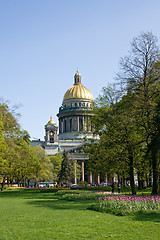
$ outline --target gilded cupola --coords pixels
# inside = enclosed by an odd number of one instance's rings
[[[74,77],[74,85],[66,91],[66,92],[63,99],[63,104],[64,102],[65,101],[71,99],[88,99],[93,101],[93,97],[90,91],[85,87],[81,84],[81,76],[79,72],[77,71]]]
[[[48,120],[48,124],[52,125],[56,125],[56,124],[53,120],[52,116],[51,115],[49,122]]]

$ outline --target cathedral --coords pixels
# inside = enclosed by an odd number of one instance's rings
[[[90,91],[86,87],[82,85],[81,80],[81,74],[77,71],[74,77],[74,85],[65,92],[62,103],[62,106],[59,107],[59,111],[57,115],[59,123],[59,129],[58,127],[51,117],[47,124],[45,126],[45,134],[44,141],[38,140],[33,140],[31,143],[32,146],[40,145],[44,148],[48,155],[54,155],[59,153],[63,153],[64,149],[68,154],[68,156],[74,160],[75,170],[75,176],[73,182],[77,184],[77,163],[80,167],[81,171],[80,181],[86,181],[89,183],[95,182],[100,183],[100,176],[94,176],[91,172],[86,174],[86,168],[85,164],[88,159],[88,155],[83,151],[83,147],[91,142],[91,140],[98,140],[98,136],[93,135],[93,131],[91,122],[91,118],[93,115],[93,97]]]

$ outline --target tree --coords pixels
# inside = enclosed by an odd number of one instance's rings
[[[70,159],[69,159],[67,154],[65,150],[64,151],[62,157],[61,169],[59,173],[59,182],[64,182],[69,183],[70,180],[73,175],[74,170],[72,169],[74,168],[73,161]]]
[[[40,146],[35,146],[34,149],[36,156],[38,160],[38,164],[36,168],[35,167],[35,172],[32,176],[36,183],[36,187],[38,185],[38,181],[49,181],[53,180],[53,165],[50,160],[50,159],[47,155],[44,149]]]
[[[58,154],[54,156],[49,156],[50,160],[53,165],[53,179],[54,181],[58,181],[58,176],[61,169],[62,157],[60,154]]]
[[[153,141],[152,134],[155,130],[155,125],[153,119],[156,113],[157,98],[159,98],[160,90],[160,76],[159,49],[157,45],[157,38],[151,33],[142,33],[141,35],[133,39],[131,46],[131,51],[129,56],[122,58],[120,63],[121,67],[121,71],[118,77],[120,82],[123,87],[124,91],[132,96],[132,105],[134,106],[133,110],[132,110],[136,118],[137,125],[140,126],[142,136],[147,147],[152,152],[152,156],[151,161],[153,173],[158,174],[158,164],[155,164],[155,158],[158,162],[158,156],[155,156],[155,149],[150,147],[155,145],[151,143]],[[153,177],[153,186],[152,193],[157,194],[158,185],[156,179],[159,177],[154,174]]]
[[[151,140],[148,147],[148,153],[150,153],[152,158],[153,172],[153,185],[152,194],[156,194],[160,192],[160,184],[159,186],[160,178],[160,146],[160,120],[160,102],[159,99],[157,105],[156,109],[156,113],[153,119],[154,126],[155,126],[154,130],[151,135]]]
[[[0,178],[2,178],[2,184],[1,191],[3,191],[5,181],[6,167],[7,169],[6,164],[5,153],[7,149],[7,147],[4,140],[4,131],[2,119],[0,117]]]
[[[10,109],[6,102],[4,100],[0,100],[0,117],[3,123],[4,134],[5,138],[13,137],[17,137],[18,136],[20,131],[20,127],[18,123],[17,118],[20,115],[15,113],[15,107],[13,107]]]
[[[11,174],[10,161],[14,154],[14,149],[10,148],[13,146],[10,142],[14,142],[15,138],[18,136],[20,129],[20,128],[15,116],[13,116],[12,112],[9,108],[6,101],[5,103],[1,98],[0,103],[0,119],[3,126],[3,131],[1,136],[3,139],[3,147],[5,144],[5,151],[3,151],[3,164],[1,164],[0,169],[0,174],[2,178],[2,191],[6,180],[6,176],[7,178],[10,172]],[[13,152],[12,153],[12,154],[9,153]],[[10,141],[8,140],[12,140]]]
[[[18,181],[19,184],[22,179],[25,187],[25,180],[31,178],[38,166],[38,160],[35,152],[31,146],[30,147],[29,135],[27,131],[21,130],[17,120],[14,108],[11,110],[5,101],[0,102],[0,130],[1,134],[0,141],[2,144],[0,143],[1,158],[0,161],[0,175],[2,178],[2,190],[7,178],[7,184],[12,183],[13,179]]]

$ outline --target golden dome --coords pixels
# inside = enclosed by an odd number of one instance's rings
[[[63,101],[70,99],[78,99],[76,98],[80,99],[78,98],[83,99],[88,99],[93,100],[93,97],[90,91],[85,87],[81,84],[77,84],[79,85],[74,85],[66,91],[66,92],[64,96]]]
[[[65,100],[74,99],[86,99],[93,100],[93,97],[90,91],[85,87],[81,84],[81,76],[79,72],[78,73],[78,69],[74,77],[74,79],[75,81],[73,86],[67,90],[64,96],[63,101],[64,102]]]
[[[56,125],[56,124],[53,120],[51,115],[50,121],[48,121],[48,124],[51,124]]]

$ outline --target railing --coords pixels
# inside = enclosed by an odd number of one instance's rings
[[[83,107],[85,106],[77,107],[66,107],[66,108],[62,106],[59,108],[59,112],[68,111],[82,110],[92,110],[92,108],[90,107]]]

